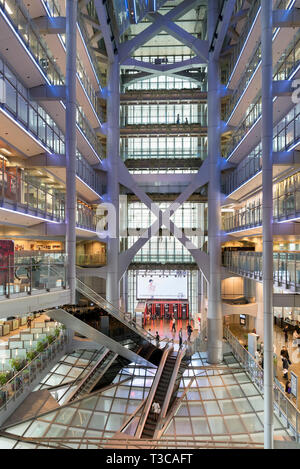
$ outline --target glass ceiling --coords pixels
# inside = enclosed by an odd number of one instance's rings
[[[126,422],[147,397],[155,375],[156,368],[144,368],[133,364],[121,370],[114,380],[113,385],[102,391],[93,393],[89,396],[70,403],[57,410],[45,413],[35,419],[31,419],[19,424],[7,428],[6,432],[11,435],[29,438],[79,438],[78,443],[64,442],[65,446],[71,448],[86,448],[85,438],[111,438]],[[32,444],[27,441],[18,441],[1,436],[0,441],[0,448],[23,449],[32,449]],[[43,448],[43,444],[36,443],[34,449]],[[93,443],[88,449],[96,447]]]
[[[195,441],[208,440],[216,442],[227,442],[263,443],[264,439],[263,426],[263,398],[256,386],[252,383],[249,377],[240,366],[232,354],[225,355],[225,365],[211,370],[206,360],[206,352],[199,352],[192,356],[191,364],[181,380],[179,395],[183,396],[182,401],[172,418],[168,422],[161,438],[165,439],[174,438],[178,443],[178,447],[184,447],[180,440],[191,440]],[[290,437],[289,433],[278,417],[274,414],[275,437]],[[209,367],[204,371],[200,371],[199,367]],[[185,389],[190,384],[189,390],[185,394]]]
[[[166,447],[187,448],[188,443],[194,446],[208,445],[249,446],[259,447],[263,442],[263,397],[231,353],[225,354],[225,363],[221,366],[212,368],[206,362],[206,352],[198,352],[193,355],[189,366],[182,379],[177,399],[162,430],[161,435],[157,442],[150,444],[162,448]],[[132,364],[120,371],[111,386],[40,416],[6,428],[0,437],[0,448],[32,448],[32,442],[25,439],[32,438],[41,438],[45,441],[34,441],[34,448],[41,448],[48,444],[52,447],[85,448],[104,448],[116,433],[123,432],[133,436],[132,426],[134,422],[136,429],[143,403],[147,397],[155,375],[156,368],[146,368]],[[291,436],[279,418],[274,414],[275,437],[287,437]],[[46,442],[46,438],[56,438],[56,441]],[[141,445],[141,440],[137,440],[137,445]],[[17,441],[16,436],[20,437],[22,441]]]

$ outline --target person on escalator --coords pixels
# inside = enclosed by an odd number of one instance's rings
[[[157,421],[159,416],[161,412],[161,408],[159,403],[157,402],[153,402],[152,407],[152,412],[154,415],[155,421]]]
[[[155,338],[156,340],[156,346],[159,347],[160,336],[159,335],[157,330],[156,332]]]

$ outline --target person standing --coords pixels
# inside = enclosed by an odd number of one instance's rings
[[[283,346],[281,351],[280,354],[282,358],[286,358],[289,364],[290,365],[291,365],[290,356],[289,358],[289,353],[286,346]]]
[[[182,346],[183,337],[182,336],[182,327],[179,331],[179,348],[183,347]]]
[[[173,316],[172,323],[172,332],[176,333],[176,321],[174,317]]]
[[[283,378],[286,379],[288,379],[288,374],[289,364],[287,358],[283,357],[282,358],[283,374]]]
[[[285,343],[288,343],[288,325],[286,325],[283,330],[285,338]]]
[[[178,112],[176,122],[177,125],[180,124],[180,115]]]
[[[159,347],[160,337],[158,333],[158,331],[156,331],[155,339],[156,341],[156,346]]]
[[[154,414],[154,418],[156,422],[157,421],[159,416],[161,412],[161,408],[159,403],[157,402],[153,402],[152,407],[152,413]]]

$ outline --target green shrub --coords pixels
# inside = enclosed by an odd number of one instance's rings
[[[51,335],[47,336],[48,345],[49,344],[50,344],[54,342],[55,340],[55,336]]]
[[[60,334],[60,329],[58,328],[56,328],[54,332],[56,338],[58,338]]]
[[[42,341],[40,341],[37,343],[36,350],[39,354],[40,353],[44,351],[46,344]]]
[[[19,371],[24,367],[24,360],[16,358],[14,358],[10,360],[10,364],[13,369],[18,372]]]
[[[37,353],[37,351],[30,351],[28,352],[27,353],[26,357],[28,361],[29,362],[30,362],[36,357]]]
[[[5,373],[0,373],[0,386],[1,386],[5,385],[8,380],[7,378],[7,374]]]

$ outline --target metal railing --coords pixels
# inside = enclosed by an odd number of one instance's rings
[[[90,447],[99,449],[114,450],[124,450],[128,449],[133,450],[137,449],[141,450],[170,449],[244,449],[263,449],[263,443],[259,442],[251,442],[227,440],[223,440],[220,434],[220,439],[216,440],[209,439],[205,440],[192,440],[177,438],[164,438],[149,440],[145,439],[127,438],[122,439],[118,438],[79,437],[35,438],[12,436],[2,431],[1,436],[5,438],[9,438],[17,441],[29,443],[41,446],[46,448],[67,449],[74,449],[75,445],[81,449],[87,449]]]
[[[300,287],[300,253],[286,252],[273,252],[273,280],[275,284],[283,285],[287,288],[293,288],[297,291]],[[223,264],[229,271],[237,273],[243,276],[249,277],[262,282],[263,274],[263,261],[262,252],[245,251],[239,252],[227,252],[229,251],[223,253]]]
[[[104,310],[120,321],[131,329],[136,332],[149,342],[156,346],[156,340],[154,336],[148,332],[147,332],[132,319],[132,315],[129,313],[125,313],[115,307],[105,299],[98,294],[85,284],[79,279],[77,277],[76,282],[76,287],[79,292],[88,298]]]
[[[159,364],[159,368],[158,368],[149,393],[144,407],[139,421],[135,435],[136,438],[141,438],[142,434],[150,412],[151,408],[161,377],[168,357],[171,352],[171,350],[167,344],[166,346]]]
[[[231,232],[262,226],[263,207],[259,200],[259,203],[253,207],[247,207],[234,214],[233,216],[225,216],[223,219],[223,229],[227,232]],[[291,187],[289,191],[284,194],[274,197],[273,202],[273,220],[279,222],[285,220],[293,219],[300,216],[300,188],[296,187]]]
[[[236,337],[232,334],[227,326],[224,330],[224,336],[231,347],[234,356],[241,364],[252,380],[256,385],[261,393],[262,395],[264,391],[264,374],[263,370],[256,361],[254,357],[241,345]],[[273,384],[274,394],[274,410],[285,423],[290,432],[292,433],[298,443],[300,440],[300,412],[290,399],[283,393],[276,383]]]
[[[29,389],[31,385],[37,378],[49,365],[52,362],[59,352],[63,351],[66,343],[67,343],[67,334],[62,330],[59,337],[55,341],[50,344],[20,371],[16,374],[4,385],[0,389],[0,412],[6,410],[11,401],[15,401],[23,392]]]

